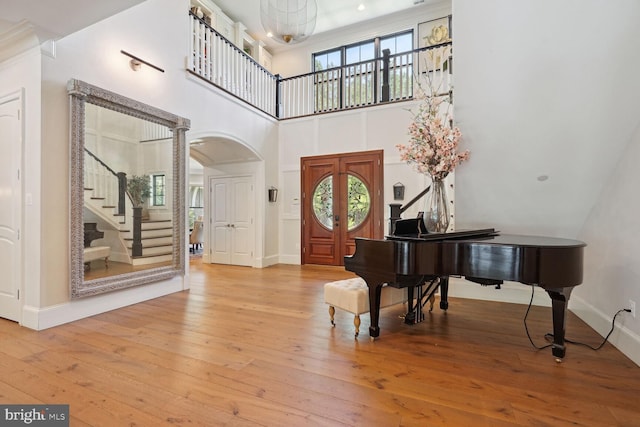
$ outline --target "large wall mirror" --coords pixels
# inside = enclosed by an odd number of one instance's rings
[[[189,120],[72,78],[67,87],[70,98],[71,138],[70,157],[70,248],[71,298],[74,299],[172,278],[185,272],[185,253],[185,133],[189,127]]]

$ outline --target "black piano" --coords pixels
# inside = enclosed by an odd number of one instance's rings
[[[90,247],[92,241],[97,239],[104,238],[104,232],[97,230],[97,223],[84,223],[84,247],[86,248]]]
[[[568,239],[519,235],[502,235],[491,229],[444,233],[424,234],[419,237],[409,236],[387,236],[385,240],[356,238],[354,255],[344,257],[345,269],[354,272],[365,280],[369,288],[369,295],[371,323],[369,334],[373,340],[380,335],[379,318],[381,287],[383,283],[399,288],[409,287],[411,302],[412,288],[425,285],[430,295],[440,286],[440,307],[446,310],[448,306],[447,296],[449,276],[461,276],[476,283],[499,286],[503,281],[512,281],[542,287],[552,299],[553,335],[552,354],[559,360],[565,356],[565,320],[568,301],[573,288],[582,283],[584,242]],[[420,321],[420,315],[414,312],[420,308],[423,296],[419,294],[417,302],[407,315],[407,323]]]

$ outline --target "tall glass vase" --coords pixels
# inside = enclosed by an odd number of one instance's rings
[[[434,233],[443,233],[447,231],[450,219],[449,208],[444,181],[439,179],[433,179],[430,192],[427,195],[427,204],[424,213],[424,219],[427,230]]]

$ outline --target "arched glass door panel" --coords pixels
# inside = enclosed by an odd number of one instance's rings
[[[365,183],[361,179],[354,175],[348,173],[347,184],[348,189],[347,204],[348,230],[351,231],[355,229],[363,223],[369,214],[371,207],[371,200],[370,193]]]
[[[333,228],[333,177],[330,175],[320,181],[314,190],[312,199],[313,207],[313,212],[318,222],[331,231]]]

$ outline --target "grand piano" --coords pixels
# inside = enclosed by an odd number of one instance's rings
[[[512,281],[542,287],[552,299],[553,334],[552,353],[559,362],[565,355],[565,323],[567,304],[573,288],[582,283],[584,242],[559,238],[501,234],[492,229],[445,233],[438,233],[415,236],[388,236],[383,240],[356,238],[354,255],[344,257],[345,269],[353,272],[364,279],[369,289],[370,314],[371,322],[369,333],[372,340],[380,336],[379,318],[381,287],[384,283],[399,288],[408,287],[410,291],[417,286],[427,285],[427,291],[433,294],[435,287],[440,286],[440,308],[447,310],[448,276],[461,276],[473,282],[497,286],[504,281]],[[414,312],[420,309],[422,298],[420,292],[412,311],[406,315],[413,322],[421,321],[420,315]]]

